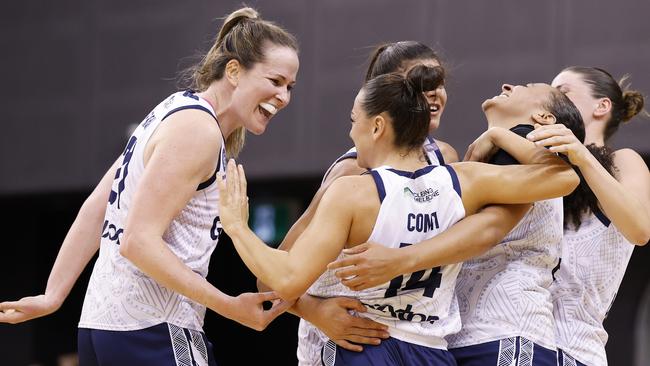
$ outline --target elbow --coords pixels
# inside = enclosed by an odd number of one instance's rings
[[[562,196],[568,195],[574,191],[580,183],[580,179],[577,173],[570,167],[567,167],[562,171],[558,173],[560,179],[562,183]]]
[[[119,240],[119,251],[120,255],[127,259],[135,264],[138,260],[139,256],[139,253],[142,253],[142,245],[143,239],[139,235],[128,232],[124,232],[123,236]]]
[[[282,278],[273,289],[283,300],[290,301],[294,300],[298,298],[304,294],[308,290],[308,285],[305,285],[300,279],[295,276],[291,274],[283,275]]]
[[[645,226],[631,235],[625,237],[633,244],[639,246],[643,246],[647,245],[650,240],[650,227],[646,226]]]

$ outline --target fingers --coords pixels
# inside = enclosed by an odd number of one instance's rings
[[[358,260],[356,257],[347,257],[349,258],[345,258],[337,260],[328,264],[327,268],[331,270],[351,266],[353,266],[357,264]]]
[[[351,328],[354,328],[354,334],[361,336],[381,338],[389,338],[388,328],[386,325],[379,323],[363,317],[354,316],[350,315],[353,319],[350,325]]]
[[[293,302],[283,301],[285,300],[278,302],[274,302],[272,307],[264,313],[269,316],[270,321],[274,319],[278,316],[283,313],[287,310],[292,306]]]
[[[343,250],[343,253],[348,255],[352,255],[361,253],[369,249],[369,245],[366,243],[351,247],[353,248],[347,248]]]
[[[335,271],[335,276],[341,279],[350,279],[359,275],[359,270],[358,266],[352,265]]]
[[[473,143],[469,145],[465,155],[463,159],[463,161],[471,161],[471,157],[474,149],[475,144]]]
[[[17,311],[13,309],[8,309],[3,312],[0,312],[0,323],[6,323],[15,324],[27,320],[24,313]]]
[[[271,291],[267,292],[263,292],[257,293],[259,303],[260,302],[269,301],[273,301],[279,299],[281,299],[279,295],[275,292],[274,291]]]
[[[349,298],[341,297],[343,298],[337,298],[339,301],[340,305],[344,307],[349,310],[354,310],[358,312],[366,312],[367,308],[358,300],[357,299]]]
[[[528,134],[526,137],[531,141],[535,142],[536,141],[554,136],[573,135],[572,131],[565,126],[561,124],[555,124],[549,125],[541,126]]]
[[[226,182],[224,179],[223,174],[218,174],[217,177],[217,182],[220,196],[219,197],[219,201],[221,206],[227,205],[229,201],[229,197],[228,195]]]
[[[228,165],[228,177],[227,181],[229,185],[229,189],[232,195],[233,200],[237,203],[241,197],[239,175],[239,171],[237,165],[234,160],[235,159],[230,159]]]
[[[238,166],[239,184],[241,193],[243,198],[245,199],[247,195],[247,181],[246,179],[244,170],[242,165],[240,163]]]
[[[341,279],[341,283],[345,286],[355,291],[359,291],[371,287],[369,286],[368,286],[365,280],[360,278],[361,277],[353,277],[355,278],[347,279]]]
[[[8,310],[15,310],[18,306],[19,305],[17,301],[8,301],[0,303],[0,311],[4,311],[5,312]]]
[[[556,146],[566,144],[571,144],[574,140],[570,137],[572,136],[567,136],[561,135],[563,136],[554,136],[542,139],[536,139],[538,140],[534,143],[539,146]]]
[[[334,341],[337,345],[347,350],[355,352],[361,352],[363,351],[363,347],[359,345],[356,345],[347,341],[348,340],[338,340]]]
[[[344,341],[348,341],[353,342],[357,344],[376,345],[380,344],[381,342],[381,338],[369,337],[362,336],[356,335],[349,335],[347,336],[346,336]]]

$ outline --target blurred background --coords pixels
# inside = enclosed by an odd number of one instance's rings
[[[376,45],[389,41],[418,40],[437,49],[450,73],[447,83],[449,99],[437,137],[453,145],[462,157],[468,144],[487,127],[480,108],[481,101],[500,93],[501,83],[549,82],[563,68],[572,64],[606,68],[617,78],[629,73],[633,88],[650,94],[650,3],[646,0],[607,1],[603,0],[541,1],[501,0],[486,1],[418,0],[399,1],[377,0],[278,0],[246,2],[267,19],[280,23],[299,38],[301,66],[291,104],[276,117],[264,136],[250,136],[239,161],[245,165],[250,184],[252,227],[271,244],[276,244],[309,202],[329,164],[352,145],[348,137],[349,112],[365,72],[368,55]],[[123,148],[130,130],[160,101],[178,88],[177,75],[210,47],[225,15],[243,4],[238,1],[147,1],[56,0],[0,3],[0,74],[4,85],[0,97],[3,113],[0,137],[0,194],[2,246],[0,257],[0,302],[41,293],[61,242],[81,204]],[[90,270],[90,265],[61,309],[49,317],[18,325],[0,325],[0,365],[54,365],[74,361],[76,328]],[[649,365],[650,327],[650,248],[636,248],[615,303],[605,324],[610,334],[608,356],[612,365]],[[204,326],[220,365],[266,363],[295,365],[297,318],[285,313],[261,334],[209,312]],[[254,279],[226,239],[220,242],[212,258],[209,281],[231,295],[255,289]],[[638,118],[621,128],[612,145],[632,148],[642,154],[648,163],[650,120]]]

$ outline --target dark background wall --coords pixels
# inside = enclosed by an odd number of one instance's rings
[[[176,74],[209,47],[221,23],[217,18],[240,6],[240,1],[55,1],[1,2],[0,7],[0,73],[4,86],[0,92],[3,114],[0,138],[0,206],[10,217],[0,220],[4,247],[0,255],[0,301],[36,293],[43,289],[58,247],[80,204],[124,146],[129,125],[139,122],[158,101],[176,90]],[[549,82],[562,67],[575,64],[602,66],[618,77],[629,72],[633,87],[650,94],[650,21],[650,2],[641,0],[505,1],[355,0],[301,1],[280,0],[274,1],[248,1],[266,18],[278,22],[295,34],[301,43],[301,67],[291,105],[278,115],[263,136],[251,137],[240,159],[246,167],[253,195],[263,199],[288,198],[304,206],[316,188],[320,176],[332,160],[350,146],[348,116],[372,47],[382,42],[413,39],[432,45],[443,56],[452,75],[447,84],[449,99],[438,137],[453,144],[462,156],[466,147],[485,127],[479,103],[498,93],[501,83]],[[0,325],[0,365],[23,365],[37,361],[46,363],[60,353],[74,350],[75,328],[85,287],[83,278],[63,308],[51,317],[18,326]],[[223,364],[249,364],[268,356],[286,365],[295,362],[295,319],[286,314],[263,333],[249,331],[211,313],[206,317],[206,329]],[[634,316],[640,295],[650,276],[647,266],[650,249],[636,249],[621,290],[606,324],[612,335],[608,347],[614,365],[632,365]],[[213,256],[210,280],[231,295],[253,289],[254,281],[227,241],[223,241]],[[650,153],[650,121],[638,119],[623,127],[613,143],[618,147],[631,147],[642,153]],[[252,351],[240,356],[232,350],[234,342],[241,342]]]

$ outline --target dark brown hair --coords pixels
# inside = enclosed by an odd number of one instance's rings
[[[423,91],[436,89],[444,79],[444,71],[440,66],[432,67],[421,65],[416,65],[405,75],[398,73],[383,74],[372,79],[363,86],[364,98],[361,103],[363,109],[368,116],[375,116],[385,112],[389,115],[395,136],[394,144],[399,148],[406,147],[410,149],[421,148],[428,133],[430,118],[429,106]]]
[[[627,76],[622,78],[620,82],[617,82],[610,73],[602,69],[593,67],[571,66],[562,70],[577,73],[589,87],[593,98],[608,98],[612,101],[611,118],[607,122],[604,134],[605,141],[609,140],[616,132],[622,122],[626,122],[630,120],[638,114],[643,111],[644,103],[644,97],[640,92],[628,89],[626,84]]]
[[[390,73],[404,72],[404,63],[415,60],[428,60],[432,59],[441,64],[440,58],[431,48],[417,41],[399,41],[401,42],[389,43],[377,47],[371,55],[364,82],[366,82],[377,76]]]

